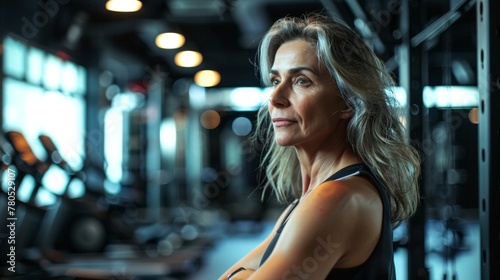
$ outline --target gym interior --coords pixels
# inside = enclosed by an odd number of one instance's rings
[[[308,11],[322,11],[340,18],[357,32],[385,63],[397,82],[394,94],[405,110],[403,118],[412,139],[422,155],[421,201],[418,211],[410,220],[393,231],[397,279],[446,279],[481,280],[500,279],[500,176],[500,110],[491,108],[500,100],[500,2],[491,0],[129,0],[15,0],[0,4],[0,156],[1,160],[0,239],[1,279],[159,279],[178,280],[216,279],[235,262],[267,236],[284,207],[276,202],[273,195],[262,191],[262,175],[259,171],[260,146],[250,141],[258,108],[268,99],[269,90],[261,85],[253,69],[258,41],[274,21],[285,15],[300,15]]]

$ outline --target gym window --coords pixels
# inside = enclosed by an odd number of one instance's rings
[[[2,43],[2,128],[4,132],[15,131],[22,133],[32,149],[34,154],[42,161],[48,160],[48,156],[37,137],[42,134],[49,136],[53,141],[64,159],[73,170],[80,170],[83,166],[85,155],[85,119],[86,103],[85,99],[86,89],[86,69],[72,61],[65,60],[51,53],[11,36],[6,36]],[[51,180],[46,179],[47,183],[42,185],[40,195],[36,197],[36,203],[43,206],[55,202],[55,197],[68,188],[68,195],[75,197],[83,195],[84,191],[79,184],[69,183],[69,179],[56,170],[54,166],[46,172],[48,177],[52,176]],[[21,187],[33,188],[34,180],[29,180]]]

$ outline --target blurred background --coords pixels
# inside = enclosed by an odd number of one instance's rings
[[[390,90],[405,109],[401,118],[423,156],[422,203],[415,217],[394,231],[395,259],[398,279],[496,279],[500,262],[495,256],[499,243],[489,243],[498,227],[492,222],[498,213],[490,212],[495,197],[480,198],[481,193],[498,192],[498,188],[481,185],[480,169],[478,148],[487,135],[479,133],[479,115],[492,113],[486,110],[494,99],[480,99],[480,91],[493,92],[500,87],[494,75],[477,68],[486,62],[494,72],[498,48],[489,51],[488,30],[479,26],[497,26],[498,5],[489,1],[443,0],[435,1],[353,0],[18,0],[2,2],[0,9],[0,101],[2,189],[0,193],[0,240],[2,277],[16,279],[215,279],[271,232],[274,221],[284,208],[260,188],[262,177],[258,171],[260,145],[249,141],[257,110],[267,99],[269,90],[261,86],[254,69],[255,54],[260,38],[275,20],[286,15],[300,15],[309,11],[322,11],[341,19],[361,35],[392,71],[398,86]]]

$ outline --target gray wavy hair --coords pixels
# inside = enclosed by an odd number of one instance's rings
[[[416,149],[412,147],[404,126],[400,120],[401,110],[393,96],[387,94],[387,90],[394,86],[394,81],[383,63],[355,32],[342,22],[320,13],[312,13],[299,17],[287,17],[280,19],[273,24],[261,41],[257,55],[256,71],[260,72],[261,79],[265,86],[270,86],[269,72],[273,64],[276,52],[283,43],[296,39],[303,39],[315,47],[319,60],[324,64],[335,81],[341,97],[354,113],[347,126],[348,140],[353,149],[385,186],[391,201],[391,222],[396,225],[409,218],[416,210],[419,199],[420,158]],[[265,171],[264,191],[272,188],[280,202],[287,203],[300,197],[301,193],[301,177],[299,161],[293,147],[284,147],[277,144],[274,138],[274,133],[266,104],[258,111],[256,129],[253,139],[263,143],[263,157],[261,163],[261,170]]]

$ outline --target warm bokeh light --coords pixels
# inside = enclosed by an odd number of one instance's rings
[[[142,7],[142,2],[141,2],[137,0],[108,0],[106,4],[106,9],[111,11],[118,12],[135,12],[141,9]]]
[[[163,49],[175,49],[179,48],[184,45],[185,41],[185,37],[181,34],[172,32],[166,32],[168,33],[163,33],[158,35],[155,40],[156,46]]]
[[[174,58],[174,60],[175,64],[181,67],[195,67],[199,65],[200,65],[203,60],[203,56],[198,52],[194,51],[184,51],[177,53]]]
[[[217,71],[211,70],[204,70],[197,72],[194,77],[194,80],[197,85],[204,87],[212,87],[218,85],[221,79],[221,75]]]
[[[478,124],[479,122],[478,112],[478,108],[476,107],[474,108],[472,108],[469,112],[469,118],[470,122],[474,124]]]
[[[207,129],[213,129],[217,127],[220,123],[220,116],[217,111],[211,110],[207,110],[202,113],[200,117],[200,122],[203,127]]]

